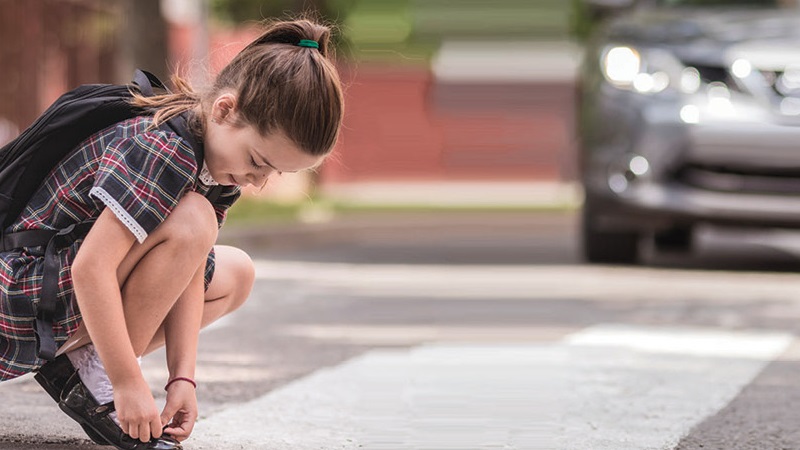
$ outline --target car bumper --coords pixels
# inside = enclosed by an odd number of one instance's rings
[[[600,200],[609,222],[617,221],[632,224],[652,225],[671,224],[676,222],[691,223],[697,222],[749,226],[800,227],[800,197],[759,194],[734,194],[704,190],[673,183],[661,185],[644,184],[631,189],[624,196],[610,196]]]
[[[653,224],[684,222],[726,223],[739,225],[800,227],[800,125],[763,120],[712,118],[691,125],[680,120],[681,104],[649,104],[641,108],[634,124],[619,124],[619,134],[611,142],[627,142],[627,146],[607,144],[594,149],[588,156],[592,164],[584,174],[586,195],[602,206],[603,216],[612,221]],[[612,188],[611,177],[625,169],[632,156],[643,156],[649,163],[648,173],[630,177],[623,190]]]
[[[800,126],[792,126],[774,123],[722,122],[716,122],[700,125],[687,126],[686,134],[688,138],[682,162],[709,165],[729,167],[733,169],[754,170],[776,170],[783,171],[800,168]]]

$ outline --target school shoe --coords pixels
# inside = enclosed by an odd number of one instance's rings
[[[142,442],[125,434],[109,414],[115,410],[113,402],[100,405],[79,378],[76,372],[67,382],[69,390],[64,392],[59,403],[60,408],[75,421],[92,430],[107,443],[123,450],[182,450],[181,444],[176,440],[166,435],[159,438],[154,438],[147,442]]]
[[[47,362],[39,369],[34,378],[43,388],[52,399],[57,403],[61,402],[62,393],[68,388],[73,388],[67,384],[76,372],[69,359],[66,354],[62,354],[52,361]],[[97,444],[102,445],[111,445],[103,437],[99,435],[90,427],[80,424],[84,431],[91,440]],[[75,379],[80,379],[76,376]]]

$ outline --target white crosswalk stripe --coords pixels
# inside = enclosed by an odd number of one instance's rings
[[[541,344],[429,344],[406,350],[374,350],[336,367],[324,369],[248,403],[218,413],[198,423],[191,447],[199,449],[235,448],[280,449],[599,449],[672,449],[691,427],[727,405],[766,365],[784,351],[794,338],[789,334],[686,328],[637,327],[625,325],[600,325],[570,335],[560,342]]]
[[[719,292],[725,292],[727,302],[750,302],[756,297],[762,301],[795,298],[800,288],[800,281],[795,273],[759,273],[593,266],[533,265],[427,265],[327,263],[256,260],[257,278],[261,280],[291,280],[307,283],[326,289],[355,289],[359,294],[379,300],[405,292],[442,300],[453,300],[497,298],[522,300],[541,299],[580,299],[590,301],[621,302],[645,298],[652,301],[688,298],[698,301],[719,299]]]

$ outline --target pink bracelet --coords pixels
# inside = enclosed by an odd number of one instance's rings
[[[164,390],[166,391],[170,385],[177,381],[185,381],[191,384],[192,384],[195,389],[197,388],[197,383],[193,380],[191,378],[185,377],[176,377],[170,380],[169,380],[167,384],[165,385]]]

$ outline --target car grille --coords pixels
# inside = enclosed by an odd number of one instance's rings
[[[729,71],[725,67],[719,66],[705,65],[691,64],[691,66],[698,70],[701,78],[705,83],[724,83],[729,89],[740,92],[742,91],[738,84],[733,80]]]
[[[780,81],[784,74],[784,71],[766,71],[762,70],[761,73],[766,81],[774,92],[776,94],[780,97],[792,97],[796,98],[800,97],[800,89],[794,88],[787,88],[786,85],[781,83]]]
[[[719,66],[695,64],[687,64],[697,69],[702,80],[707,83],[721,82],[728,86],[729,89],[741,91],[737,83],[733,81],[729,72],[725,67]],[[770,87],[774,93],[780,97],[795,96],[800,96],[800,91],[789,92],[779,87],[779,81],[784,71],[774,71],[760,70],[764,80]]]
[[[702,80],[707,83],[718,82],[722,82],[728,84],[729,80],[729,74],[725,67],[691,64],[699,73]]]
[[[694,164],[685,166],[676,172],[675,179],[680,183],[701,189],[721,192],[765,194],[785,194],[797,195],[800,191],[800,168],[788,169],[737,169]]]

